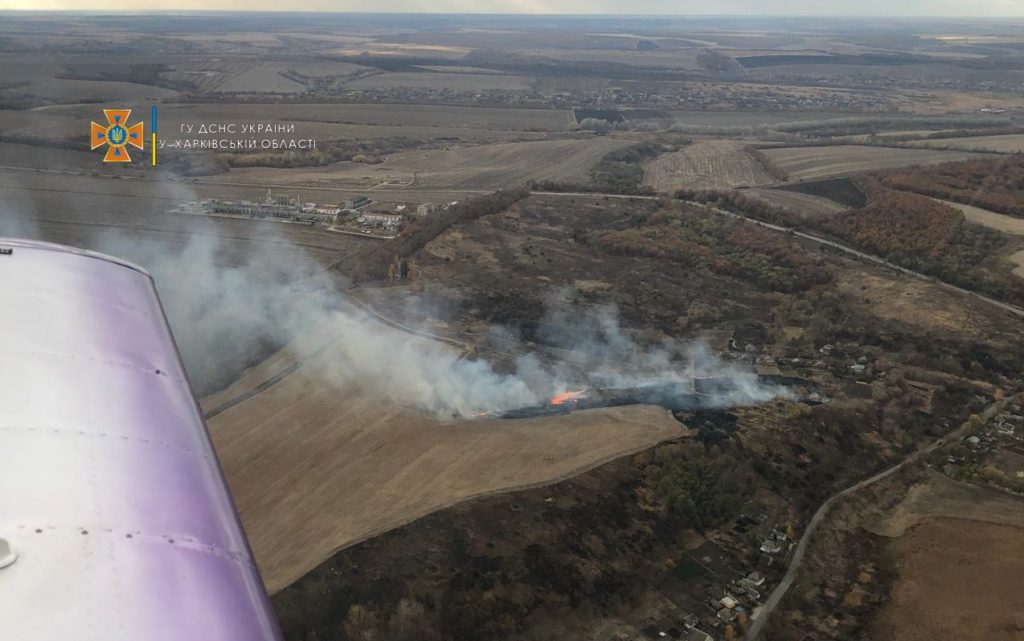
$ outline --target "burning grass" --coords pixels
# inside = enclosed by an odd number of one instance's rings
[[[744,405],[756,405],[776,398],[792,396],[790,390],[748,373],[718,365],[723,372],[730,370],[728,376],[664,382],[657,381],[630,387],[598,388],[590,387],[558,394],[545,403],[536,406],[520,408],[498,414],[499,418],[516,419],[563,414],[579,410],[630,405],[657,405],[676,412],[726,408]]]

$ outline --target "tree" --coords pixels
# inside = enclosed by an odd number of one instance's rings
[[[971,414],[967,420],[968,430],[971,434],[975,434],[979,432],[982,427],[984,423],[983,419],[979,415],[975,414]]]
[[[668,509],[681,515],[695,528],[703,531],[724,521],[737,512],[741,505],[741,493],[746,480],[743,471],[738,468],[735,460],[720,454],[710,455],[702,451],[699,445],[685,449],[670,447],[663,448],[656,454],[656,462],[649,471],[648,482],[655,490],[659,498]]]

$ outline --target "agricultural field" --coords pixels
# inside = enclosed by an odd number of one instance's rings
[[[871,637],[901,641],[924,641],[939,638],[971,637],[983,629],[986,638],[1001,641],[1017,641],[1023,622],[1019,614],[1024,602],[1019,594],[1005,591],[1024,571],[1024,563],[1014,551],[1024,545],[1024,525],[1020,500],[994,491],[967,486],[937,476],[926,485],[912,488],[908,498],[896,508],[884,533],[897,537],[891,545],[899,563],[899,572],[888,601],[871,626]]]
[[[127,65],[112,64],[111,59],[101,56],[69,56],[65,55],[37,56],[18,54],[0,53],[0,68],[4,69],[3,84],[12,87],[7,90],[14,94],[31,96],[33,106],[52,104],[109,101],[140,103],[174,98],[180,95],[178,90],[166,87],[125,81],[119,77],[119,70],[110,77],[102,77],[110,70],[128,69]],[[141,55],[136,62],[146,64],[151,58]],[[147,81],[156,78],[156,74],[146,74]],[[5,95],[5,86],[0,92],[0,99]]]
[[[873,141],[878,141],[891,142],[893,138],[901,138],[895,142],[901,144],[905,143],[909,145],[930,146],[923,143],[926,142],[940,142],[938,141],[914,140],[905,140],[904,137],[923,138],[930,135],[939,134],[945,134],[950,132],[950,130],[935,129],[908,129],[904,130],[882,131],[876,133],[866,134],[854,134],[834,136],[830,139],[835,142],[854,143],[867,143]]]
[[[187,58],[177,61],[171,71],[165,72],[164,76],[173,81],[186,83],[194,87],[199,93],[208,93],[232,78],[242,75],[257,67],[257,62],[247,56],[233,56],[211,57],[204,57]]]
[[[186,235],[190,226],[202,229],[209,219],[237,230],[228,235],[239,238],[258,240],[270,230],[304,236],[295,243],[328,263],[348,253],[349,237],[325,231],[321,228],[295,224],[172,215],[168,212],[182,203],[208,198],[261,200],[269,189],[319,203],[336,203],[364,191],[359,189],[330,186],[319,189],[306,186],[300,188],[279,183],[247,184],[230,180],[223,176],[186,181],[147,178],[143,172],[103,173],[93,170],[96,158],[88,152],[76,152],[80,156],[69,156],[67,151],[36,147],[22,147],[29,152],[18,152],[16,159],[23,162],[29,153],[41,169],[3,168],[4,152],[15,146],[0,143],[0,187],[5,193],[4,207],[0,211],[6,228],[28,232],[43,228],[60,242],[75,244],[89,238],[89,232],[109,227],[123,232],[164,237]],[[467,194],[462,190],[396,189],[377,189],[370,195],[381,208],[425,202],[443,203],[463,199]],[[65,164],[69,158],[79,158],[78,168]]]
[[[1024,134],[1000,135],[935,139],[931,140],[909,141],[908,145],[938,149],[949,149],[971,151],[986,151],[1004,153],[1018,153],[1024,151]]]
[[[152,270],[249,538],[289,641],[510,641],[685,638],[692,613],[717,640],[744,636],[709,607],[749,569],[763,535],[798,539],[823,501],[940,438],[998,396],[1019,392],[1024,349],[1024,226],[1022,117],[1020,25],[991,21],[848,21],[789,18],[252,13],[4,14],[0,29],[0,232],[119,254]],[[1020,499],[941,483],[910,464],[865,493],[838,501],[812,538],[794,585],[768,623],[771,641],[847,641],[861,635],[898,641],[982,636],[1019,641],[1024,520]],[[132,164],[107,164],[87,147],[89,123],[113,106],[145,122],[156,105],[162,141],[251,138],[251,132],[188,133],[186,126],[295,125],[283,138],[316,139],[316,150],[167,150],[154,169],[146,151],[131,151]],[[401,232],[369,239],[317,224],[181,213],[180,204],[206,198],[260,200],[269,194],[331,206],[360,194],[373,199],[364,212],[402,214]],[[756,613],[787,568],[783,553],[764,569],[765,586],[735,596],[748,613]],[[580,388],[580,398],[637,404],[594,410],[549,405],[551,396]],[[729,378],[757,392],[749,401],[703,393]],[[686,401],[674,411],[649,405],[654,391]],[[800,236],[726,215],[731,211],[805,233]],[[1004,454],[1000,461],[1020,473],[1024,456]],[[534,418],[495,419],[511,406]],[[710,396],[724,407],[690,411]]]
[[[121,102],[142,103],[178,97],[179,92],[168,88],[125,82],[69,79],[50,76],[32,79],[18,89],[31,94],[44,103],[51,104],[93,102]],[[0,59],[0,64],[7,64],[8,61]]]
[[[285,33],[269,33],[265,31],[222,31],[191,34],[175,33],[172,37],[176,40],[182,40],[205,45],[209,42],[222,43],[235,45],[250,44],[267,48],[280,48],[286,46],[286,39],[299,39],[325,43],[354,44],[373,41],[371,36],[337,33],[318,33],[295,31],[289,31]]]
[[[692,143],[679,151],[662,155],[645,165],[645,183],[660,191],[669,192],[683,188],[692,189],[725,189],[746,186],[752,187],[772,185],[776,182],[745,149],[750,143],[742,141],[704,140]]]
[[[81,173],[104,173],[103,163],[97,163],[97,154],[91,152],[32,145],[0,142],[0,166],[7,168],[11,167],[35,169],[50,171],[67,171]],[[123,174],[131,173],[137,174],[137,171],[127,171]],[[55,188],[63,185],[54,185]]]
[[[160,118],[171,118],[169,125],[184,122],[312,122],[398,128],[427,128],[450,129],[466,128],[501,131],[543,130],[565,131],[572,115],[566,110],[464,107],[458,106],[396,105],[344,104],[253,105],[249,104],[198,104],[194,105],[168,104],[159,108]],[[101,105],[73,105],[48,108],[29,112],[5,110],[0,112],[0,126],[13,119],[60,117],[65,119],[78,118],[100,111]]]
[[[272,594],[284,588],[339,549],[404,524],[433,511],[476,496],[552,482],[581,472],[602,462],[681,435],[684,428],[665,410],[647,407],[600,410],[546,418],[511,421],[488,419],[447,423],[381,398],[355,380],[339,385],[331,366],[350,357],[338,331],[327,325],[300,345],[285,349],[252,370],[231,387],[201,403],[208,413],[231,399],[245,394],[297,362],[299,369],[258,394],[210,417],[207,422],[265,583]],[[382,325],[378,329],[397,343],[422,340]]]
[[[676,124],[686,127],[753,127],[790,122],[826,120],[834,118],[841,118],[845,116],[842,112],[814,111],[781,112],[768,110],[748,111],[722,110],[708,109],[709,110],[673,110],[667,111]]]
[[[347,46],[331,50],[332,54],[349,57],[367,54],[375,56],[397,57],[406,56],[427,56],[437,59],[449,59],[456,60],[464,58],[472,49],[467,47],[417,44],[413,43],[394,43],[382,41],[374,41],[372,42],[360,42]]]
[[[968,221],[1002,232],[1020,236],[1024,236],[1024,218],[1015,217],[990,211],[979,207],[938,199],[943,203],[961,211]]]
[[[275,124],[294,125],[294,132],[289,137],[314,138],[320,148],[334,141],[371,141],[379,139],[426,142],[428,146],[438,146],[434,141],[453,142],[492,143],[513,140],[543,140],[548,132],[565,132],[570,128],[571,113],[560,110],[479,108],[475,107],[428,107],[415,105],[316,104],[284,105],[205,104],[193,105],[172,104],[159,107],[160,135],[161,140],[188,139],[193,137],[182,132],[181,125],[220,124]],[[102,105],[62,105],[30,111],[0,110],[0,136],[12,142],[53,145],[84,144],[83,127],[91,120],[102,120]],[[203,135],[198,138],[234,139],[251,137],[238,128],[234,134]]]
[[[167,242],[180,247],[191,237],[204,236],[225,244],[227,256],[291,244],[326,265],[363,247],[368,241],[306,225],[210,217],[197,217],[169,213],[176,205],[196,199],[214,197],[257,199],[265,194],[265,188],[216,186],[122,178],[0,170],[0,186],[5,198],[0,214],[0,235],[41,236],[52,242],[95,249],[100,239],[113,236],[134,238],[140,242]],[[341,199],[341,193],[308,191],[309,196],[324,202]]]
[[[272,93],[293,94],[304,93],[307,89],[307,85],[285,77],[282,73],[287,70],[286,65],[276,64],[262,64],[232,76],[214,86],[213,91],[228,93]]]
[[[345,83],[346,89],[396,89],[400,88],[419,89],[448,89],[460,91],[524,90],[530,87],[530,80],[523,76],[495,73],[484,74],[479,73],[399,72],[368,75]]]
[[[13,110],[6,109],[0,110],[0,136],[25,130],[26,131],[60,121],[48,113],[60,108],[53,107],[49,109]],[[64,118],[68,119],[88,117],[95,110],[94,106],[83,106],[65,107],[65,113]],[[73,112],[77,115],[72,116]]]
[[[392,37],[384,34],[377,38],[376,46],[386,46],[446,50],[467,50],[484,49],[523,52],[542,50],[555,50],[565,52],[588,51],[615,53],[636,50],[637,41],[648,37],[627,33],[582,33],[577,30],[555,29],[538,29],[504,26],[500,28],[481,28],[438,30],[428,32],[399,34]],[[685,42],[673,39],[658,39],[666,51],[680,46],[691,48],[698,43]]]
[[[242,31],[226,32],[212,32],[193,34],[175,34],[174,39],[194,43],[207,48],[236,50],[241,47],[247,49],[270,50],[280,48],[284,43],[280,34],[264,32]]]
[[[630,141],[604,137],[599,138],[494,144],[397,153],[391,155],[382,164],[372,165],[355,162],[345,162],[322,168],[286,170],[262,168],[232,170],[229,177],[233,181],[259,184],[272,180],[283,184],[352,186],[368,188],[383,186],[434,190],[453,189],[483,190],[521,186],[531,181],[545,179],[569,182],[586,182],[589,170],[608,152],[628,145]]]
[[[256,120],[269,111],[281,119],[335,121],[360,125],[404,127],[468,128],[508,131],[538,130],[553,131],[565,131],[572,116],[568,110],[487,107],[386,104],[323,104],[271,106],[261,105],[230,105],[230,113]],[[228,107],[211,104],[210,108],[219,108],[221,117],[227,117]],[[200,115],[206,106],[194,106]]]
[[[702,68],[698,60],[700,51],[695,49],[685,50],[663,50],[647,51],[604,49],[564,49],[542,48],[540,49],[523,49],[520,54],[562,61],[608,62],[633,65],[641,67],[661,67],[676,69],[698,70]]]
[[[738,82],[723,83],[719,82],[698,82],[693,85],[697,91],[717,91],[733,95],[747,101],[756,102],[759,96],[784,96],[791,99],[800,100],[826,100],[837,106],[849,103],[861,97],[875,95],[871,92],[864,92],[859,90],[811,86],[759,84]],[[806,111],[806,107],[795,111]],[[813,111],[822,111],[821,108]]]
[[[937,90],[928,93],[934,100],[921,103],[919,110],[923,112],[930,111],[934,112],[949,111],[972,111],[980,109],[998,109],[1015,110],[1024,108],[1024,99],[1019,92],[1013,93],[969,92],[960,92]]]
[[[918,165],[925,165],[984,157],[970,152],[895,148],[849,145],[836,146],[767,148],[761,151],[794,181],[846,176],[867,171]]]
[[[743,191],[744,195],[764,202],[771,205],[793,213],[805,218],[824,218],[840,212],[847,208],[837,202],[821,197],[793,191],[774,189],[757,188]]]
[[[286,93],[302,93],[310,86],[301,80],[296,80],[294,76],[313,79],[335,77],[343,79],[367,68],[344,62],[312,60],[265,61],[249,56],[191,56],[175,61],[170,71],[163,72],[161,76],[169,80],[184,82],[194,86],[199,93],[206,94],[221,92],[232,93],[256,93],[263,92]]]

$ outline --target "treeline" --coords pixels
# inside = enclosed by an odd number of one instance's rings
[[[666,509],[673,511],[701,532],[722,524],[740,512],[744,498],[752,488],[752,474],[735,459],[717,449],[707,449],[695,443],[669,445],[656,450],[654,463],[646,469],[645,484],[653,490],[659,501]]]
[[[1013,121],[1005,117],[981,116],[968,115],[966,116],[916,116],[912,117],[890,116],[872,116],[800,121],[794,121],[772,125],[775,130],[788,133],[797,133],[807,136],[827,137],[866,134],[896,130],[946,128],[965,130],[1013,126]]]
[[[891,188],[976,206],[1012,216],[1024,218],[1024,155],[1018,154],[1002,158],[990,158],[951,163],[878,175],[884,185]]]
[[[697,57],[697,61],[700,67],[709,71],[727,74],[740,74],[744,72],[742,65],[730,56],[723,54],[711,49],[703,49]]]
[[[896,264],[939,278],[945,282],[1012,302],[1024,302],[1024,282],[1012,275],[1002,263],[1001,255],[1009,249],[1009,241],[1005,235],[985,227],[969,223],[960,211],[925,196],[888,189],[876,183],[870,196],[870,204],[864,208],[845,212],[814,222],[817,227],[866,251],[883,257]]]
[[[774,179],[781,182],[788,181],[790,175],[772,160],[760,149],[754,146],[749,146],[744,150],[757,161],[768,175]]]
[[[791,227],[797,227],[804,223],[804,218],[796,213],[769,204],[763,201],[746,196],[740,191],[695,190],[683,189],[674,193],[677,199],[698,203],[730,211],[741,213],[755,219],[774,224]]]
[[[0,135],[0,141],[8,143],[82,151],[90,151],[90,146],[87,136],[75,136],[63,138],[49,138],[42,136],[31,134],[24,134],[16,133]]]
[[[284,168],[323,166],[347,161],[371,164],[381,164],[390,154],[411,149],[429,149],[432,145],[427,141],[398,136],[367,141],[330,141],[321,143],[314,149],[295,151],[268,151],[221,153],[191,153],[169,147],[161,151],[161,165],[176,174],[190,177],[215,175],[227,172],[231,168],[261,167]],[[60,139],[30,134],[4,134],[0,139],[5,142],[37,146],[88,151],[90,147],[85,137],[77,136]]]
[[[632,609],[648,591],[693,563],[678,534],[691,528],[706,530],[736,518],[745,498],[754,490],[757,478],[749,462],[730,450],[691,443],[660,446],[553,486],[510,493],[442,511],[343,550],[273,598],[273,605],[287,641],[494,641],[528,638],[549,627],[552,618],[593,618],[594,613]]]
[[[514,204],[530,195],[530,191],[525,188],[501,190],[491,194],[479,196],[462,202],[434,214],[413,220],[395,238],[374,246],[370,251],[359,254],[357,267],[353,271],[353,278],[364,281],[387,278],[389,268],[396,256],[403,259],[411,257],[430,242],[455,225],[505,211]]]
[[[821,144],[860,144],[884,146],[901,146],[900,142],[915,140],[986,135],[1013,134],[1022,129],[1011,118],[991,116],[915,116],[879,115],[797,121],[752,125],[698,125],[683,123],[675,123],[669,128],[673,131],[693,135],[756,136],[762,140],[786,143],[807,144],[817,142]],[[944,130],[921,135],[905,134],[870,136],[874,134],[912,129],[940,129]],[[872,137],[863,141],[834,140],[842,137],[860,135]]]
[[[876,195],[867,207],[857,210],[851,210],[837,214],[818,223],[819,228],[851,241],[856,245],[878,255],[887,257],[901,264],[925,255],[934,255],[949,248],[954,241],[964,215],[950,207],[913,194],[889,192]]]
[[[873,177],[861,177],[858,185],[867,194],[868,204],[864,207],[850,210],[825,218],[804,218],[794,213],[745,196],[737,192],[693,191],[682,190],[676,193],[678,198],[740,213],[751,218],[808,232],[831,236],[865,252],[877,255],[893,263],[937,278],[945,282],[1015,303],[1024,302],[1024,282],[1010,273],[1002,257],[1010,250],[1010,241],[1006,236],[994,230],[968,222],[958,210],[925,196],[891,189]]]
[[[661,154],[676,151],[689,144],[689,140],[679,139],[665,142],[646,142],[615,150],[605,155],[590,171],[590,181],[586,183],[544,180],[531,182],[530,188],[538,191],[563,192],[586,192],[631,195],[656,195],[653,186],[643,184],[644,178],[644,162],[654,159]]]
[[[346,161],[374,164],[382,163],[390,154],[411,149],[426,149],[431,147],[428,141],[399,136],[365,141],[329,141],[318,144],[316,149],[296,151],[270,152],[241,152],[222,155],[229,167],[263,167],[286,168],[313,166],[323,166]]]
[[[644,175],[643,163],[667,151],[678,149],[678,146],[667,146],[650,142],[646,142],[609,152],[590,172],[591,182],[594,186],[594,190],[604,193],[627,194],[654,194],[653,187],[643,185]]]
[[[822,263],[794,241],[787,239],[780,240],[773,232],[745,222],[729,219],[698,208],[684,211],[663,211],[655,214],[638,216],[622,224],[622,228],[588,235],[582,239],[610,254],[648,257],[669,260],[686,267],[707,269],[712,272],[749,281],[764,289],[783,292],[803,291],[831,281],[832,276]]]
[[[196,91],[197,87],[194,82],[184,79],[172,79],[161,75],[175,70],[171,67],[162,63],[130,63],[128,64],[108,64],[70,65],[64,68],[56,78],[108,82],[126,82],[143,85],[164,87],[180,91]]]
[[[937,131],[925,134],[890,134],[877,137],[883,141],[896,143],[901,142],[927,140],[937,140],[959,138],[1017,134],[1024,133],[1024,128],[1013,125],[974,129],[956,129]],[[1001,153],[980,147],[970,151],[981,151],[991,153]],[[962,144],[954,148],[958,150],[965,150]],[[932,149],[944,147],[927,146]]]

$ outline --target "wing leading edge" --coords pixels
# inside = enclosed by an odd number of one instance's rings
[[[150,276],[141,268],[107,256],[52,244],[0,238],[0,458],[0,535],[14,561],[0,570],[0,616],[4,638],[32,641],[71,639],[83,641],[280,641],[279,632]]]

